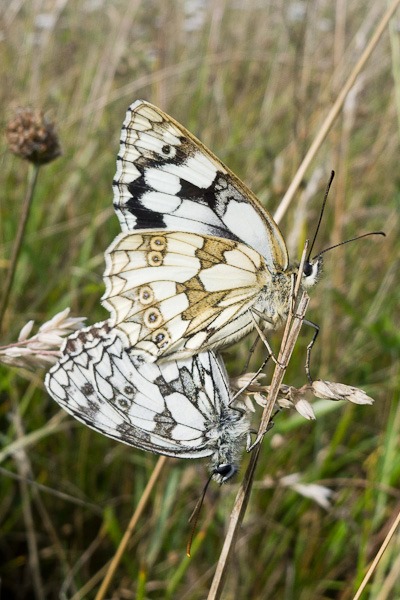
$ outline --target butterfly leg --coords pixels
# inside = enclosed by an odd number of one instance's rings
[[[246,409],[236,406],[232,406],[233,401],[234,403],[235,398],[231,398],[233,399],[228,403],[228,407],[232,410],[233,410],[237,412],[241,415],[243,416],[244,415],[247,413]]]
[[[249,311],[255,327],[261,339],[268,350],[269,354],[266,360],[271,358],[275,364],[281,367],[285,368],[286,366],[281,363],[276,359],[273,351],[265,335],[259,326],[255,318],[254,313],[264,319],[263,315],[254,309],[250,309]]]
[[[249,369],[249,367],[250,361],[260,340],[260,336],[259,338],[258,334],[254,342],[250,348],[246,362],[242,371],[241,374],[247,373]]]
[[[311,321],[304,319],[302,322],[312,327],[315,331],[312,339],[307,346],[306,361],[305,368],[307,377],[311,385],[313,382],[310,372],[310,363],[311,351],[314,344],[318,336],[320,329],[318,325]]]
[[[240,409],[232,406],[233,402],[244,392],[245,392],[248,387],[255,381],[264,368],[270,357],[269,355],[263,362],[261,365],[250,380],[246,382],[246,384],[236,392],[230,401],[228,405],[231,408],[240,412],[247,412],[242,409]]]
[[[274,427],[274,421],[272,420],[273,416],[272,416],[266,428],[263,432],[259,434],[256,431],[255,433],[258,434],[256,438],[254,442],[249,444],[245,447],[247,452],[251,452],[263,439],[266,434]],[[249,442],[250,435],[249,433],[249,437],[248,440]],[[254,433],[253,430],[251,433]],[[250,441],[251,443],[251,438]]]
[[[252,435],[256,436],[258,432],[257,431],[256,429],[252,428],[251,428],[247,434],[246,447],[246,451],[249,452],[251,451],[253,447],[252,440]]]

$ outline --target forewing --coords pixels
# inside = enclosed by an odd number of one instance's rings
[[[105,274],[106,292],[102,300],[104,306],[111,312],[111,323],[123,334],[124,344],[135,354],[147,353],[149,361],[159,358],[188,356],[205,349],[215,348],[226,345],[246,334],[252,327],[252,321],[248,311],[259,295],[269,273],[261,256],[248,246],[231,240],[180,232],[154,231],[119,235],[106,252],[106,269]]]
[[[199,458],[210,455],[216,450],[206,435],[218,419],[222,405],[228,405],[229,395],[226,377],[214,354],[210,352],[202,353],[195,357],[177,362],[172,361],[158,365],[151,363],[138,363],[128,354],[116,332],[105,322],[79,331],[68,338],[61,359],[47,374],[45,384],[50,395],[70,414],[93,429],[128,445],[162,454],[184,458]]]
[[[113,184],[114,194],[114,206],[124,232],[139,229],[159,229],[194,232],[245,242],[265,258],[266,263],[271,270],[285,270],[288,265],[287,249],[279,229],[272,217],[262,206],[251,191],[197,139],[180,124],[156,107],[144,101],[138,100],[128,109],[121,133],[120,150],[117,159],[117,170]]]

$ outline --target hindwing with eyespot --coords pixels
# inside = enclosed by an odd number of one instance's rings
[[[102,300],[104,306],[111,312],[111,322],[123,335],[127,346],[135,354],[146,353],[151,361],[160,358],[185,356],[207,348],[215,348],[242,334],[245,329],[252,326],[252,318],[247,310],[254,305],[263,288],[272,280],[263,258],[256,252],[243,244],[231,240],[180,232],[142,232],[120,235],[106,253],[106,269],[105,274],[106,292]],[[162,247],[159,258],[154,264],[153,255],[156,240]]]

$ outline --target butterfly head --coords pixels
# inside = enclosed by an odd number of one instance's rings
[[[249,413],[237,408],[233,409],[226,406],[221,406],[221,411],[219,423],[214,431],[209,432],[215,448],[209,464],[209,469],[213,480],[220,484],[226,483],[238,472],[241,456],[249,436]]]
[[[304,262],[303,269],[302,284],[305,289],[309,288],[315,285],[318,281],[322,272],[323,260],[321,253],[312,259],[308,259]]]
[[[312,287],[318,281],[322,271],[323,259],[323,254],[351,242],[373,235],[381,235],[385,236],[385,233],[381,231],[374,231],[354,237],[324,249],[317,255],[310,260],[309,255],[306,260],[303,267],[303,274],[302,283],[305,288]]]
[[[230,479],[236,474],[238,470],[238,466],[234,464],[225,463],[221,463],[214,468],[212,472],[212,477],[217,483],[222,484],[226,482]]]

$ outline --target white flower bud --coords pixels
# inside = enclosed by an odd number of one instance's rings
[[[295,409],[305,418],[309,420],[315,420],[316,418],[315,414],[311,405],[308,401],[303,398],[302,398],[295,403]]]
[[[373,404],[374,400],[370,397],[362,390],[355,387],[343,384],[320,380],[315,380],[312,385],[314,395],[320,398],[334,400],[346,400],[358,404]]]
[[[26,340],[29,336],[32,330],[34,324],[34,320],[30,320],[23,326],[19,334],[18,338],[18,342],[21,342]]]

